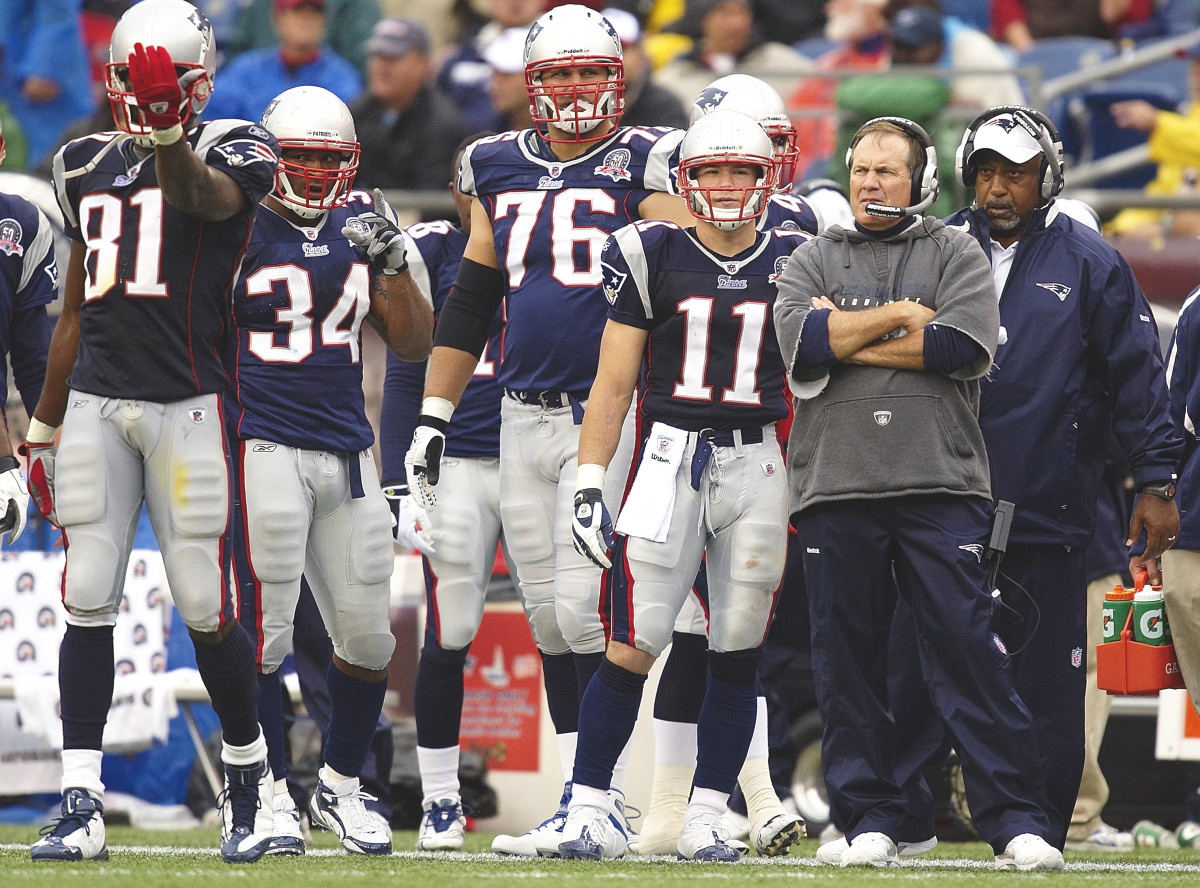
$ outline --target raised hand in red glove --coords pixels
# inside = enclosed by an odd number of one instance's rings
[[[185,99],[174,65],[169,53],[165,48],[157,46],[145,46],[136,42],[128,60],[130,86],[146,124],[155,129],[168,129],[181,123],[181,107]]]

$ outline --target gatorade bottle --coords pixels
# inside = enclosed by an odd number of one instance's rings
[[[1132,607],[1135,594],[1133,590],[1128,590],[1119,584],[1106,593],[1103,608],[1102,643],[1110,643],[1120,641],[1121,635]]]
[[[1148,820],[1142,820],[1135,824],[1131,831],[1136,847],[1152,847],[1171,848],[1178,847],[1174,832]]]
[[[1132,610],[1133,614],[1132,627],[1133,640],[1142,644],[1160,646],[1171,644],[1170,628],[1167,624],[1163,593],[1162,589],[1143,588],[1133,596]]]

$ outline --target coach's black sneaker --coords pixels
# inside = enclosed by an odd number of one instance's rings
[[[265,854],[272,840],[274,828],[274,783],[269,765],[265,759],[253,765],[241,766],[225,764],[225,789],[218,801],[222,820],[221,856],[226,863],[247,863],[257,861]]]
[[[109,856],[106,845],[102,802],[83,789],[74,788],[66,790],[61,805],[61,817],[40,830],[41,839],[31,847],[32,860],[61,860],[68,861],[91,860],[107,860]]]
[[[392,851],[391,831],[385,827],[382,818],[374,814],[365,807],[365,801],[374,801],[375,797],[363,792],[358,777],[351,777],[330,788],[323,779],[319,780],[317,789],[309,804],[309,813],[312,824],[335,833],[347,851],[354,854],[377,855],[390,855]]]

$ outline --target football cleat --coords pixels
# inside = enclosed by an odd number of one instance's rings
[[[65,791],[61,805],[61,816],[53,823],[41,829],[39,834],[44,836],[31,847],[31,857],[33,861],[48,860],[76,861],[81,860],[107,860],[109,856],[105,841],[105,831],[102,802],[83,789],[73,788]]]
[[[558,809],[552,816],[521,836],[499,835],[493,840],[492,851],[497,854],[526,857],[558,857],[563,830],[572,793],[572,785],[569,781],[564,786]]]
[[[838,837],[825,842],[819,847],[816,856],[818,862],[829,865],[840,865],[842,854],[848,849],[849,843],[840,833]],[[899,857],[914,857],[925,853],[935,848],[938,842],[936,836],[917,842],[908,842],[900,841],[896,843]],[[823,830],[822,837],[827,833]]]
[[[256,861],[264,855],[271,843],[275,826],[275,805],[274,782],[269,765],[265,759],[253,765],[243,766],[225,764],[225,788],[218,801],[222,824],[221,857],[227,863],[248,863]]]
[[[1061,852],[1049,844],[1042,838],[1033,834],[1026,833],[1014,837],[1007,845],[1004,851],[995,857],[995,868],[999,870],[1045,871],[1060,870],[1064,868],[1064,860]]]
[[[806,836],[806,825],[802,817],[785,814],[774,815],[754,833],[754,845],[760,856],[786,856],[794,844]]]
[[[623,818],[609,809],[585,805],[578,805],[570,809],[562,830],[562,840],[559,846],[559,855],[567,859],[598,860],[619,858],[627,851],[628,839],[623,827]]]
[[[689,818],[683,825],[677,845],[677,854],[679,859],[706,862],[737,862],[741,857],[741,850],[730,842],[728,833],[724,827],[722,818],[715,814],[707,814]]]
[[[274,796],[273,810],[274,814],[272,838],[264,854],[271,856],[300,856],[305,854],[306,848],[300,821],[300,813],[291,794],[285,791]]]
[[[899,866],[897,846],[889,836],[878,832],[867,832],[854,837],[849,846],[841,855],[840,863],[841,867],[866,867],[887,868]]]
[[[421,823],[416,849],[424,851],[461,850],[463,846],[466,823],[461,798],[447,798],[432,802],[425,808]]]
[[[384,827],[382,819],[366,808],[365,801],[374,801],[375,797],[363,792],[358,777],[351,777],[331,788],[321,779],[309,805],[311,824],[336,833],[343,847],[350,853],[369,855],[389,855],[393,852],[390,829]]]

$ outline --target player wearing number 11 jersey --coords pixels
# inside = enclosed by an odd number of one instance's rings
[[[680,199],[668,193],[669,158],[682,133],[664,128],[618,128],[624,91],[621,43],[611,24],[598,13],[575,4],[550,9],[531,26],[525,43],[526,83],[535,128],[483,139],[469,148],[460,167],[459,188],[473,197],[471,230],[456,282],[441,312],[418,424],[405,462],[410,490],[437,527],[436,494],[445,429],[485,347],[499,303],[504,299],[507,317],[499,379],[504,389],[500,443],[501,519],[535,641],[541,651],[548,702],[568,787],[579,712],[578,696],[603,656],[605,633],[599,614],[600,571],[572,548],[570,526],[579,425],[595,372],[606,308],[601,290],[600,252],[609,233],[640,218],[690,219]],[[492,845],[497,853],[556,855],[565,807],[525,836],[499,836]],[[615,500],[625,479],[614,467],[609,493]],[[626,447],[613,463],[628,466],[632,447]]]

